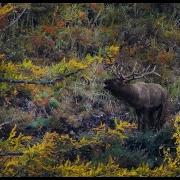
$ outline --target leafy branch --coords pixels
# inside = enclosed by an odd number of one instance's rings
[[[70,73],[63,76],[64,75],[61,75],[55,78],[56,79],[48,80],[43,79],[37,80],[20,80],[10,79],[0,78],[0,83],[4,82],[7,83],[17,83],[22,84],[20,83],[28,84],[32,84],[47,85],[49,84],[53,85],[57,82],[59,81],[63,81],[64,79],[76,74],[82,70],[83,69],[78,69],[77,71],[73,72]]]

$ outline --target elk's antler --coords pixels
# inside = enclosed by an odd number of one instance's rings
[[[138,72],[137,66],[137,62],[135,62],[132,72],[128,75],[123,75],[122,70],[123,72],[123,65],[117,64],[119,65],[114,66],[116,65],[113,65],[112,70],[113,74],[117,77],[121,77],[124,81],[125,82],[129,82],[129,81],[138,79],[145,78],[146,80],[146,76],[152,74],[156,74],[154,75],[160,76],[160,73],[159,75],[156,71],[155,73],[156,68],[156,64],[151,71],[150,68],[151,70],[151,65],[149,65],[146,69],[145,67],[142,71]]]
[[[159,75],[156,71],[155,73],[156,67],[156,65],[154,66],[152,70],[150,70],[151,65],[149,65],[146,69],[145,67],[142,71],[138,72],[136,71],[136,67],[137,63],[136,63],[131,74],[127,76],[125,76],[125,81],[127,82],[133,80],[144,78],[146,79],[146,76],[152,74],[154,74],[160,77],[160,73]]]

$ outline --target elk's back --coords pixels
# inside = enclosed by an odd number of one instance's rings
[[[132,84],[132,85],[137,93],[138,95],[137,107],[138,105],[140,109],[142,107],[149,108],[158,107],[159,105],[163,103],[163,102],[167,97],[167,92],[161,85],[153,83],[150,83],[138,82],[134,84]]]

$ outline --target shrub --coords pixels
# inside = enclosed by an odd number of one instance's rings
[[[51,99],[50,97],[49,103],[50,107],[55,108],[55,109],[59,107],[60,105],[60,104],[53,96]]]

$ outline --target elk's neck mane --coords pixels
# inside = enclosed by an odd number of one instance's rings
[[[136,101],[137,95],[135,89],[132,84],[124,84],[126,85],[122,85],[118,88],[112,89],[112,91],[111,91],[113,95],[120,99],[121,99],[127,102],[131,105],[133,105]]]

